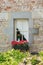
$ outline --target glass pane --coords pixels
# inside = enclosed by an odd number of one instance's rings
[[[25,32],[22,32],[24,36],[26,39],[27,41],[28,39],[28,35],[29,37],[28,32],[29,31]]]
[[[16,29],[17,27],[19,31],[22,36],[24,35],[24,37],[27,41],[28,40],[29,34],[29,29],[28,24],[28,20],[23,20],[25,19],[22,20],[21,18],[20,20],[16,20]],[[16,38],[17,40],[17,36],[16,34]],[[22,39],[23,39],[23,38],[22,37]]]
[[[28,23],[26,19],[25,22],[22,22],[22,31],[28,31]]]

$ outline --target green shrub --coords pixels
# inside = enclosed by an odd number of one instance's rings
[[[16,50],[12,49],[11,51],[7,51],[7,52],[0,53],[0,65],[19,65],[17,64],[23,60],[23,58],[24,58],[28,56],[29,55],[26,51],[25,53],[21,52],[19,51],[21,50]]]
[[[39,54],[40,57],[43,62],[43,51],[40,51]]]
[[[35,56],[33,56],[31,60],[32,65],[40,64],[38,63],[41,61],[37,60],[37,57]]]
[[[43,56],[43,51],[40,51],[39,54],[39,56]]]

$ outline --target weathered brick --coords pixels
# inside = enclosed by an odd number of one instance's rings
[[[18,12],[23,11],[27,11],[25,12],[29,11],[27,12],[31,11],[32,12],[36,9],[41,9],[39,10],[43,9],[43,0],[0,0],[0,12],[5,12],[3,11],[10,12],[15,12],[20,11]],[[37,19],[39,18],[33,20],[33,28],[35,25],[39,26],[39,35],[35,35],[37,36],[34,35],[34,40],[33,39],[34,43],[31,45],[30,49],[31,47],[31,51],[36,51],[43,50],[43,19]],[[5,43],[5,38],[4,40],[5,35],[2,35],[5,33],[2,34],[3,31],[2,30],[3,24],[1,28],[0,26],[0,35],[3,36],[2,39],[1,43],[3,40]],[[42,12],[43,14],[43,10],[38,12],[41,13]],[[7,47],[6,50],[8,49]],[[35,15],[35,14],[34,13],[34,15]],[[37,17],[37,16],[36,15],[36,17]],[[3,30],[4,30],[4,29],[3,28]],[[7,37],[6,36],[6,38],[7,38]],[[2,44],[3,44],[3,43],[2,42]],[[0,49],[1,49],[1,48],[0,47]],[[4,51],[4,48],[3,49]]]
[[[6,5],[12,5],[10,11],[12,10],[12,11],[19,11],[19,6],[21,6],[21,11],[31,11],[33,8],[36,8],[38,6],[39,7],[39,6],[43,6],[43,4],[42,3],[43,1],[42,0],[8,0],[6,1],[6,0],[0,0],[0,5],[1,5],[1,7],[3,7],[4,10],[4,7],[6,7]],[[15,5],[19,5],[17,9],[14,9]],[[9,11],[9,9],[5,9],[5,11]],[[22,6],[25,7],[24,9],[22,9]],[[25,8],[29,6],[30,8]],[[17,6],[16,6],[17,7]],[[13,9],[12,8],[13,8]],[[14,10],[13,9],[14,9]],[[25,10],[26,9],[26,10]]]

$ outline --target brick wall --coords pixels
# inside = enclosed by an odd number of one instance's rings
[[[30,49],[31,53],[33,51],[34,52],[38,52],[42,50],[43,50],[43,19],[33,19],[34,28],[37,28],[39,29],[39,33],[35,35],[33,35],[34,37],[34,41],[31,46]],[[37,24],[37,27],[36,26]]]
[[[21,12],[21,11],[23,12],[25,11],[28,12],[30,11],[33,12],[34,10],[40,9],[41,10],[35,11],[39,13],[36,15],[36,13],[32,14],[32,17],[34,19],[33,22],[34,23],[34,26],[38,24],[38,27],[39,27],[39,34],[38,35],[34,35],[34,43],[31,45],[31,51],[37,51],[37,50],[40,51],[40,50],[43,50],[43,15],[42,15],[43,14],[43,0],[0,0],[0,14],[1,12],[18,12],[18,11]],[[34,17],[37,17],[37,18],[34,19]],[[40,17],[38,15],[40,15]],[[40,20],[41,18],[42,20]],[[41,11],[41,14],[40,14]],[[33,16],[35,16],[33,17]],[[35,15],[36,15],[36,16]],[[41,15],[42,15],[42,16]],[[39,18],[38,17],[39,17]],[[4,34],[4,33],[3,34]]]
[[[43,0],[0,0],[0,12],[7,11],[8,12],[12,11],[10,12],[15,11],[31,11],[35,9],[36,8],[42,8],[43,6]]]

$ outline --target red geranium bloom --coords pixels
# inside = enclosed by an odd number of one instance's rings
[[[19,45],[29,42],[26,40],[20,40],[22,41],[17,42],[19,41],[12,41],[11,44],[14,45],[21,44]]]

